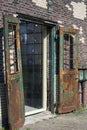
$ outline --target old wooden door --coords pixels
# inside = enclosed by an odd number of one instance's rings
[[[10,18],[9,16],[4,18],[4,23],[5,39],[5,47],[6,59],[5,57],[6,61],[6,78],[8,79],[6,79],[8,94],[8,119],[10,130],[16,130],[14,129],[18,128],[23,125],[24,121],[24,103],[23,86],[22,75],[21,58],[20,46],[19,33],[19,20],[17,18],[11,17]]]
[[[59,105],[58,109],[59,113],[64,113],[72,111],[76,109],[77,109],[78,105],[78,43],[77,45],[78,41],[78,37],[77,30],[68,28],[69,29],[61,27],[59,31],[59,40],[60,38],[59,43]]]

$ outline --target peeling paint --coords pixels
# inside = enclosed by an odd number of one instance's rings
[[[80,28],[80,30],[79,34],[83,34],[83,30],[81,26]]]
[[[43,0],[32,0],[32,2],[33,2],[38,6],[44,8],[48,9],[47,8],[47,1],[45,0],[41,1]]]
[[[72,24],[73,28],[78,29],[80,28],[76,27],[78,26],[73,24],[73,26]]]
[[[83,37],[79,39],[81,43],[85,43],[85,38]]]
[[[59,27],[64,27],[64,25],[59,25]]]

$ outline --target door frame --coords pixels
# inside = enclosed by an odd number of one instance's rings
[[[42,36],[43,40],[43,51],[42,49],[43,53],[43,58],[42,59],[43,63],[43,67],[42,72],[43,76],[41,77],[43,77],[42,82],[42,92],[43,90],[42,95],[42,108],[36,110],[28,111],[30,112],[25,112],[25,116],[26,116],[38,113],[44,111],[46,111],[47,107],[47,27],[48,26],[44,25],[43,26],[44,30],[43,28],[44,32]],[[31,22],[37,24],[37,22],[33,22],[33,21]],[[26,21],[25,18],[24,21]]]
[[[42,70],[43,75],[42,86],[42,92],[43,90],[42,94],[43,92],[42,103],[42,108],[37,110],[34,110],[29,112],[25,112],[25,116],[31,115],[34,114],[41,112],[46,111],[47,107],[47,72],[46,74],[47,66],[47,31],[46,26],[44,26],[44,30],[43,39],[43,72]]]
[[[55,76],[56,72],[55,67],[56,67],[54,61],[55,60],[54,55],[56,58],[56,53],[54,52],[56,44],[56,37],[57,39],[56,34],[56,32],[58,23],[56,22],[51,21],[47,20],[46,20],[39,18],[32,17],[28,15],[26,15],[19,13],[18,16],[21,22],[22,21],[27,21],[35,23],[38,23],[44,25],[45,28],[50,27],[51,32],[50,30],[51,37],[51,41],[50,45],[51,43],[51,49],[50,47],[51,51],[51,65],[52,63],[51,70],[51,78],[50,76],[51,80],[50,78],[51,82],[51,87],[50,85],[51,89],[51,100],[50,98],[51,102],[51,108],[50,110],[53,114],[54,112],[54,104],[56,101],[56,95],[57,97],[56,93],[56,89]],[[26,116],[30,115],[44,111],[48,110],[47,109],[47,84],[46,84],[47,82],[47,78],[46,80],[47,75],[46,76],[45,78],[44,76],[44,80],[46,81],[45,84],[43,81],[44,87],[45,85],[44,90],[45,92],[43,94],[44,101],[43,104],[43,108],[35,111],[27,112],[28,113],[24,115]],[[48,70],[47,69],[45,63],[44,62],[44,69]],[[46,47],[45,49],[44,47],[44,54],[45,52],[46,51],[47,51]],[[46,42],[46,38],[48,37],[45,37],[44,42],[45,42]],[[44,71],[42,72],[46,74],[46,72],[47,71]],[[45,54],[45,58],[46,58],[47,57]],[[47,63],[47,60],[45,59],[46,61]],[[45,33],[47,33],[46,31]],[[45,43],[43,43],[45,44],[47,43]]]

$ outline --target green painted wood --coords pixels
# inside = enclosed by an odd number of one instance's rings
[[[6,66],[6,76],[7,82],[6,80],[8,91],[8,115],[9,129],[12,130],[13,130],[22,126],[24,122],[24,100],[23,83],[22,72],[21,55],[20,45],[19,34],[19,20],[20,19],[9,16],[5,16],[4,19],[4,26],[5,42],[5,50],[6,60],[5,58]],[[8,36],[9,32],[8,31],[8,26],[9,22],[11,25],[15,24],[16,26],[16,28],[17,32],[16,30],[17,35],[16,35],[17,40],[16,42],[17,46],[16,51],[17,49],[17,57],[18,71],[16,73],[12,74],[10,72],[10,53],[9,49],[10,51],[9,43],[8,38],[9,40]]]
[[[58,112],[60,113],[64,113],[72,111],[78,108],[78,34],[76,29],[70,28],[60,27],[59,30],[59,100],[58,104],[59,104],[58,108]],[[73,48],[72,50],[73,56],[73,67],[72,69],[69,64],[68,67],[70,68],[64,68],[64,44],[66,44],[66,46],[69,46]],[[67,34],[69,38],[66,40],[66,43],[64,43],[64,34]],[[68,58],[68,62],[69,61],[66,65],[69,63],[70,63],[70,59]],[[68,51],[68,54],[70,58],[70,52]],[[73,36],[75,39],[74,43],[73,41]],[[68,49],[67,48],[69,47],[65,48],[67,52]],[[67,41],[70,40],[71,37],[71,41]],[[70,44],[67,43],[70,42]]]
[[[59,57],[60,55],[59,64],[59,68],[60,70],[63,69],[63,52],[64,54],[63,45],[63,30],[62,28],[59,34],[60,39],[59,40],[60,43],[59,48],[60,48],[59,51]]]

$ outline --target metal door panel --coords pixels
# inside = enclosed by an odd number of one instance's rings
[[[20,44],[19,35],[19,20],[17,18],[9,16],[5,16],[7,17],[4,17],[4,24],[5,40],[5,51],[6,55],[5,59],[6,63],[6,77],[7,81],[5,82],[7,82],[8,98],[8,115],[9,129],[12,130],[16,129],[23,125],[24,121],[24,102],[23,85],[22,75],[21,58]]]
[[[60,37],[59,50],[59,61],[60,59],[59,66],[59,102],[58,111],[59,113],[63,113],[70,112],[76,109],[77,109],[78,105],[78,51],[77,47],[78,49],[77,40],[77,30],[73,29],[65,28],[61,27],[59,33]]]

